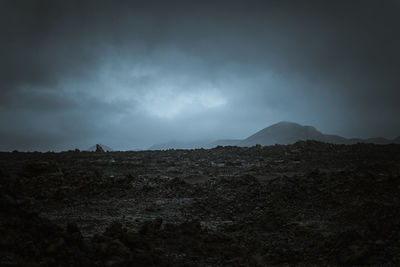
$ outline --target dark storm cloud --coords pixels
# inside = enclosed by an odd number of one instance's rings
[[[242,138],[272,123],[282,120],[289,120],[312,125],[326,132],[361,137],[380,135],[391,137],[400,134],[400,123],[396,116],[400,114],[399,71],[400,63],[399,2],[393,1],[172,1],[0,1],[0,58],[0,117],[1,149],[61,149],[89,146],[96,142],[102,142],[120,149],[143,147],[172,139],[195,139]]]

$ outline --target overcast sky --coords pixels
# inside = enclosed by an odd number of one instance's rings
[[[77,148],[85,149],[98,142],[120,150],[146,148],[153,144],[175,140],[212,140],[224,138],[244,138],[269,125],[284,120],[314,126],[322,132],[350,137],[370,137],[381,136],[392,138],[400,135],[400,1],[231,1],[80,1],[0,0],[0,150],[61,150]]]

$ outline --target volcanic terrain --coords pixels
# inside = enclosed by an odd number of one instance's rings
[[[380,145],[370,144],[336,145],[313,141],[301,141],[291,145],[240,147],[217,147],[213,149],[115,152],[82,152],[78,150],[58,153],[0,153],[0,266],[243,266],[298,265],[302,266],[341,265],[380,265],[399,266],[400,259],[400,144]]]

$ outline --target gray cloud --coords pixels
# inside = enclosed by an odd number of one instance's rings
[[[286,120],[313,125],[325,132],[341,134],[348,137],[386,136],[390,138],[400,134],[400,123],[396,116],[400,114],[399,67],[400,58],[399,5],[397,1],[304,1],[190,1],[4,1],[0,2],[0,111],[0,150],[20,149],[25,150],[57,150],[78,147],[85,148],[99,141],[118,149],[144,148],[154,143],[177,139],[186,140],[228,138],[243,138],[271,123]]]

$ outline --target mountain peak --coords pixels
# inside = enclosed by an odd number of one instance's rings
[[[294,122],[288,121],[281,121],[279,122],[271,125],[268,127],[277,126],[293,125],[302,126],[299,124]]]
[[[273,124],[265,128],[278,127],[292,127],[303,128],[307,128],[316,130],[315,127],[306,125],[301,125],[301,124],[289,121],[280,121],[280,122]]]

